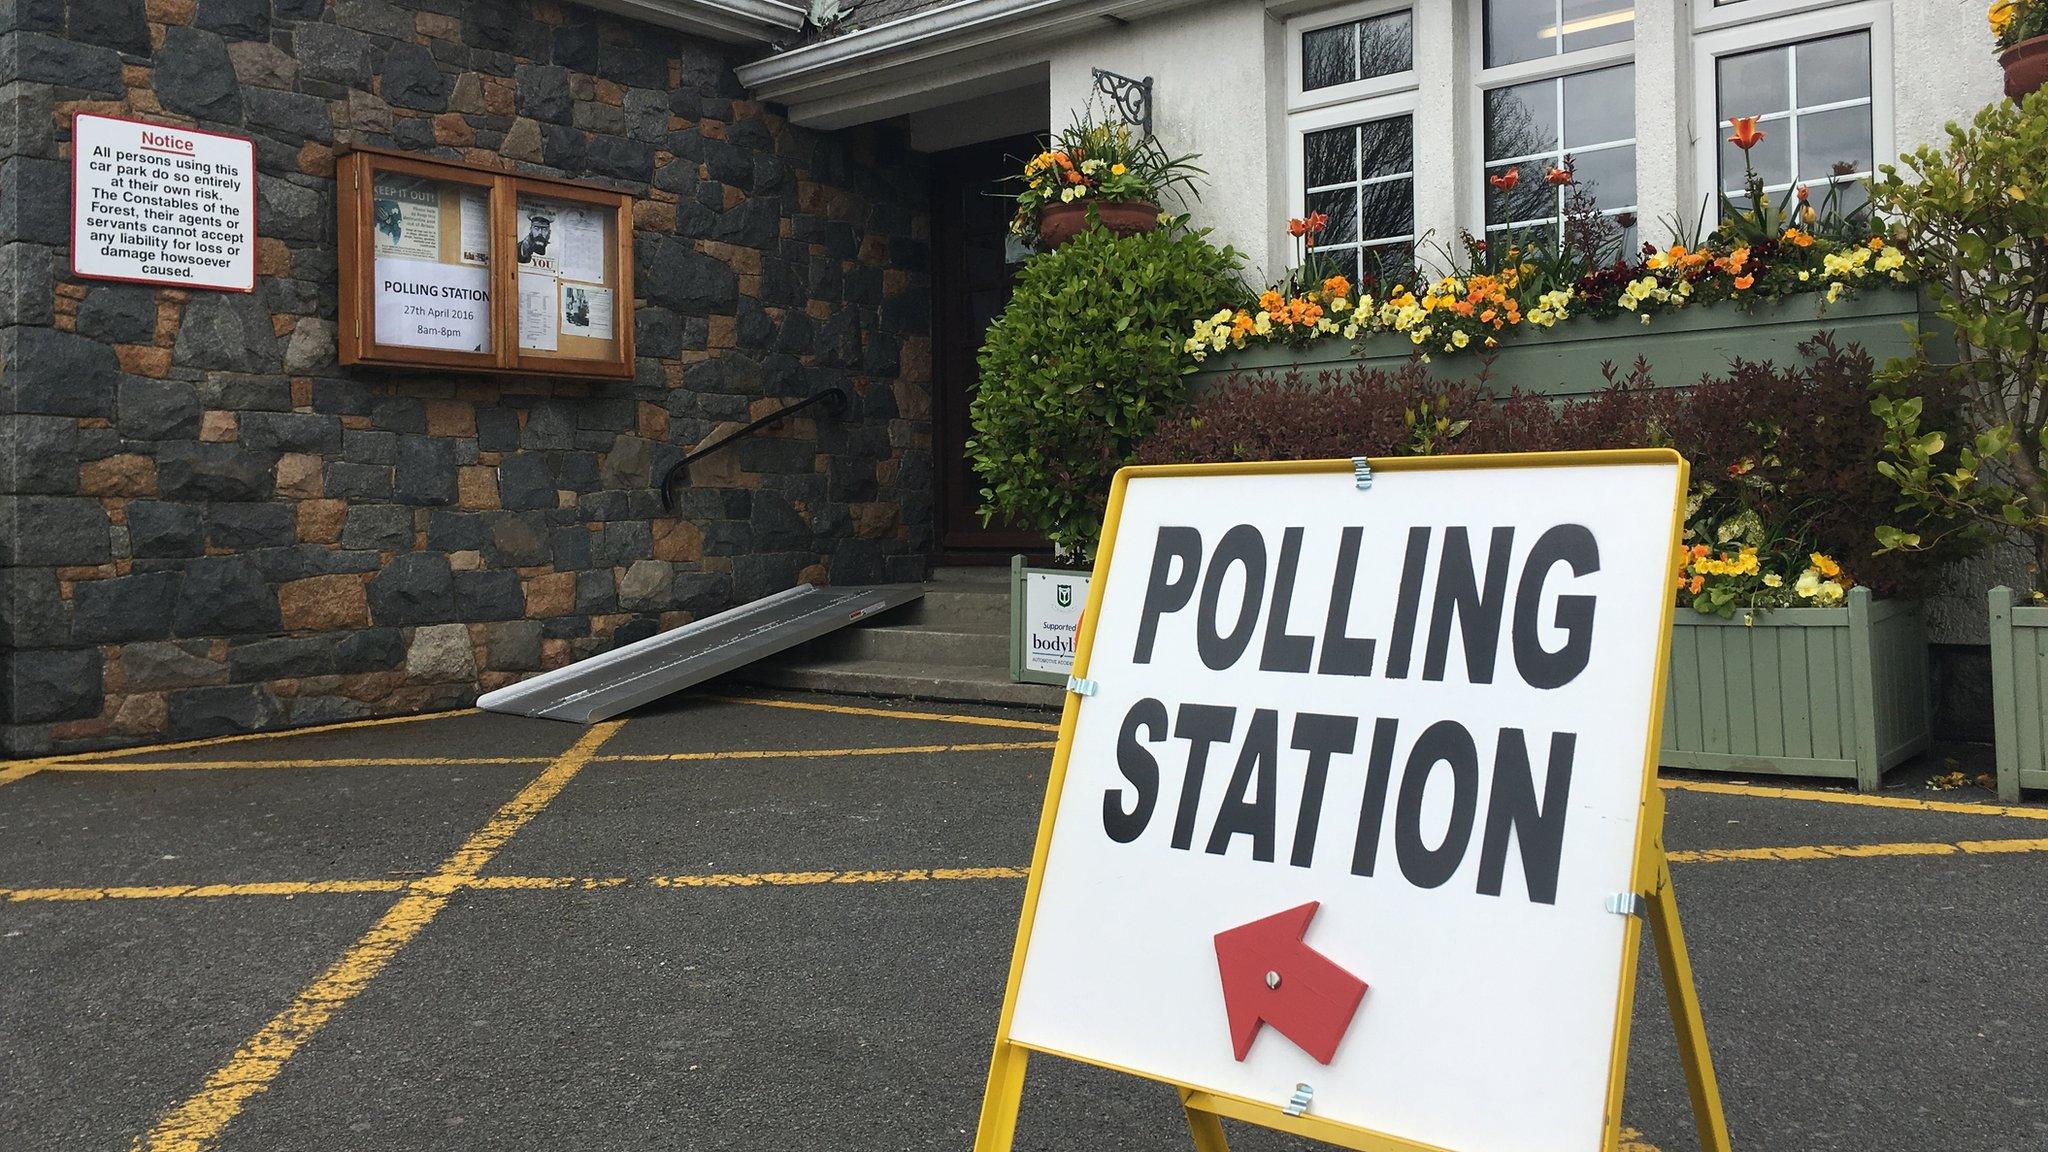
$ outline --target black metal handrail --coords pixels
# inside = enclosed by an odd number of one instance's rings
[[[804,399],[784,406],[745,425],[710,444],[701,446],[684,456],[664,473],[658,488],[664,509],[672,513],[675,509],[673,490],[675,481],[679,474],[687,483],[690,464],[764,427],[774,424],[811,405],[822,403],[835,415],[844,414],[849,398],[844,388],[836,385]]]

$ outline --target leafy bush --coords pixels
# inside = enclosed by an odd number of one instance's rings
[[[1957,362],[1950,367],[1919,356],[1887,375],[1891,393],[1874,404],[1888,431],[1882,468],[1898,485],[1896,500],[1903,515],[1926,524],[1942,517],[1948,524],[1930,532],[1912,523],[1892,520],[1879,528],[1885,548],[1917,551],[1956,535],[2020,537],[2032,547],[2036,592],[2048,592],[2048,89],[2017,105],[2005,100],[1983,109],[1967,129],[1951,124],[1945,152],[1924,147],[1903,158],[1904,173],[1887,164],[1874,184],[1873,201],[1898,231],[1912,236],[1936,311],[1955,329]],[[1940,419],[1928,391],[1953,388],[1960,420]]]
[[[1484,373],[1466,380],[1435,381],[1415,365],[1391,373],[1360,368],[1316,379],[1238,376],[1163,420],[1139,452],[1144,463],[1545,451],[1662,446],[1677,448],[1693,465],[1687,540],[1739,562],[1745,548],[1755,550],[1758,577],[1777,572],[1788,595],[1816,551],[1840,559],[1851,577],[1882,595],[1916,594],[1929,584],[1935,565],[1875,551],[1875,526],[1891,514],[1891,487],[1874,466],[1887,430],[1868,408],[1873,362],[1860,348],[1839,348],[1823,335],[1803,347],[1809,362],[1787,367],[1737,360],[1726,373],[1683,388],[1659,388],[1641,359],[1626,374],[1608,368],[1609,389],[1587,398],[1561,402],[1517,391],[1493,400]],[[1746,602],[1696,602],[1704,612],[1768,606],[1784,598],[1761,592]]]
[[[1113,473],[1129,460],[1136,444],[1150,432],[1158,415],[1183,401],[1192,361],[1183,350],[1183,338],[1197,317],[1208,314],[1242,288],[1234,275],[1240,258],[1177,223],[1150,233],[1120,238],[1093,227],[1058,249],[1027,261],[1010,304],[989,330],[979,357],[980,388],[971,408],[970,460],[987,485],[982,489],[984,522],[997,517],[1043,534],[1075,560],[1085,559],[1097,539]]]

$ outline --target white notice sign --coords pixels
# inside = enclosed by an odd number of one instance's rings
[[[255,273],[255,167],[252,142],[245,138],[81,113],[73,118],[72,268],[77,276],[251,292]]]
[[[374,335],[377,344],[481,352],[490,351],[489,269],[485,268],[381,256],[375,262],[376,277]]]
[[[1017,1044],[1279,1109],[1302,1083],[1313,1087],[1310,1116],[1450,1152],[1586,1152],[1602,1147],[1624,971],[1634,972],[1632,918],[1607,909],[1610,896],[1633,892],[1655,745],[1654,703],[1684,469],[1675,453],[1635,452],[1570,464],[1395,464],[1360,491],[1349,466],[1132,475],[1113,514],[1083,670],[1096,692],[1068,700],[1076,713],[1008,1038]]]
[[[1023,666],[1032,671],[1065,674],[1071,671],[1082,612],[1087,600],[1090,577],[1083,572],[1063,573],[1025,572],[1025,585]]]

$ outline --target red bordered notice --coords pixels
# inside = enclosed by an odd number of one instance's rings
[[[72,271],[81,277],[231,291],[253,292],[255,277],[256,172],[252,139],[112,117],[80,113],[73,118]]]

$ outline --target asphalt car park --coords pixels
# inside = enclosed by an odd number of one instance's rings
[[[473,712],[0,765],[0,1147],[25,1150],[646,1149],[969,1148],[1057,726],[1044,712],[706,691],[591,728]],[[1904,768],[1874,797],[1792,783],[1669,777],[1667,842],[1736,1149],[2022,1151],[2048,1146],[2048,1006],[2038,975],[2048,948],[2048,805],[1997,806],[1975,790],[1927,791],[1924,766]],[[1018,1148],[1176,1149],[1189,1140],[1171,1089],[1042,1058],[1028,1078]],[[1686,1091],[1646,947],[1624,1114],[1637,1150],[1693,1147]],[[1232,1127],[1233,1148],[1299,1147],[1268,1132]]]

